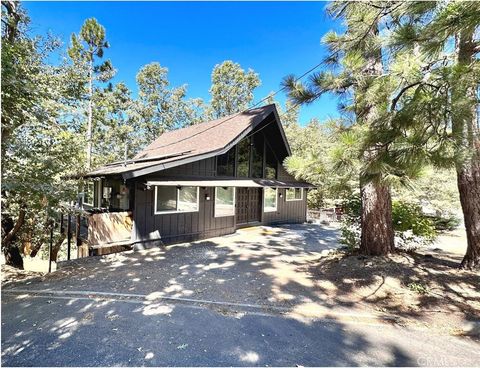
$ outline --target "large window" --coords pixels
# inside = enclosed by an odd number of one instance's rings
[[[287,201],[291,201],[302,200],[302,192],[303,192],[301,188],[288,188],[287,191],[286,195],[286,199]]]
[[[264,189],[264,212],[275,212],[277,209],[277,188],[271,188],[267,187],[265,188]]]
[[[183,187],[165,186],[155,186],[155,214],[179,212],[194,212],[198,211],[199,203],[199,198],[198,187],[193,187],[187,186]]]
[[[277,177],[277,161],[275,155],[267,143],[266,146],[266,159],[265,178],[270,179],[276,179]]]
[[[95,186],[93,181],[89,180],[84,185],[84,192],[83,203],[90,206],[94,207],[94,198]]]
[[[238,143],[238,159],[237,176],[240,177],[248,177],[249,175],[250,151],[250,138],[246,138],[244,139]]]
[[[265,135],[261,131],[257,133],[249,137],[243,139],[237,144],[236,151],[234,147],[224,154],[217,156],[216,167],[216,176],[235,176],[243,178],[258,178],[277,179],[277,160],[273,151],[267,143]]]
[[[252,138],[252,148],[251,155],[252,153],[251,170],[251,176],[254,178],[263,178],[263,167],[264,145],[264,139],[263,134],[255,134]]]
[[[231,187],[223,188],[225,187],[215,187],[215,217],[234,216],[235,214],[235,188]]]
[[[220,176],[235,176],[235,147],[234,147],[228,151],[224,154],[219,156],[217,156],[217,175]]]

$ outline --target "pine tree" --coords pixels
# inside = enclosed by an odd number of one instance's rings
[[[241,68],[240,64],[228,60],[215,66],[212,72],[211,80],[212,82],[210,90],[211,98],[210,106],[211,110],[210,114],[212,118],[218,118],[236,113],[246,109],[253,100],[253,93],[254,89],[260,86],[261,82],[257,73],[250,69],[246,72]]]
[[[353,127],[362,141],[360,145],[358,154],[362,164],[360,178],[360,188],[362,200],[362,230],[360,250],[365,255],[382,255],[394,251],[394,236],[391,213],[391,194],[389,180],[389,167],[382,164],[381,158],[387,155],[388,145],[372,133],[383,117],[387,108],[387,101],[385,88],[380,81],[384,70],[381,38],[379,34],[383,19],[399,5],[391,2],[385,7],[378,6],[374,3],[348,2],[339,1],[328,6],[331,16],[344,21],[347,30],[341,35],[331,32],[323,38],[329,49],[329,55],[325,62],[338,67],[339,71],[329,71],[313,74],[306,85],[298,82],[293,75],[285,78],[284,85],[288,88],[290,97],[299,103],[310,103],[318,99],[323,93],[330,92],[338,94],[346,100],[341,109],[346,116],[352,116],[354,123]]]
[[[204,107],[202,99],[187,99],[187,86],[171,87],[168,78],[168,68],[162,66],[157,62],[153,62],[142,67],[137,74],[136,78],[138,89],[138,96],[135,107],[135,114],[134,118],[138,129],[139,136],[137,136],[140,146],[145,146],[155,140],[158,136],[167,131],[180,128],[201,122],[203,119],[203,111]]]
[[[478,59],[480,48],[480,40],[478,36],[480,21],[480,4],[476,2],[455,2],[446,3],[434,2],[416,2],[403,4],[395,13],[396,24],[391,37],[392,48],[396,49],[395,58],[400,61],[398,70],[402,70],[398,91],[392,99],[392,109],[395,114],[396,124],[412,128],[419,132],[417,144],[427,152],[431,162],[440,167],[454,164],[457,174],[458,189],[463,212],[468,244],[462,266],[472,268],[480,266],[480,131],[478,123],[478,88],[480,77],[480,63]],[[408,55],[414,53],[417,61],[407,63]]]
[[[89,18],[84,22],[78,35],[72,33],[71,40],[71,45],[68,50],[68,54],[74,63],[80,70],[85,71],[85,76],[87,88],[86,98],[88,103],[87,112],[86,151],[86,170],[90,169],[92,162],[92,151],[93,141],[92,137],[93,127],[93,106],[94,80],[107,81],[113,77],[114,70],[109,60],[99,64],[95,64],[95,58],[101,59],[104,54],[104,50],[109,47],[106,37],[105,28],[94,18]]]

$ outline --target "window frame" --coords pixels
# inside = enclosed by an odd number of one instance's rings
[[[235,177],[242,178],[250,178],[251,170],[251,155],[252,157],[251,150],[251,137],[247,136],[242,139],[236,144],[235,157]],[[243,175],[239,175],[240,163],[241,163],[240,158],[240,146],[243,142],[247,142],[248,146],[248,156],[246,161],[247,167],[247,171],[245,176]]]
[[[287,188],[285,195],[286,201],[290,202],[293,201],[299,201],[303,200],[303,188],[293,187],[289,188]],[[295,189],[299,189],[301,194],[299,199],[295,198],[295,194],[293,199],[288,199],[288,191],[291,190],[297,190]]]
[[[237,146],[235,145],[225,152],[225,153],[215,156],[215,176],[220,177],[234,177],[236,176],[237,158]],[[218,162],[220,157],[226,155],[233,150],[233,170],[232,175],[229,175],[219,174],[218,169]]]
[[[273,188],[269,187],[265,187],[263,191],[263,212],[266,213],[273,212],[277,212],[278,208],[278,189],[277,187]],[[267,210],[265,205],[266,203],[265,198],[267,189],[274,189],[275,191],[275,207],[269,207],[269,209]]]
[[[217,218],[228,217],[235,216],[236,214],[236,187],[226,187],[228,188],[232,188],[233,190],[233,204],[232,208],[233,208],[232,214],[226,215],[217,215],[217,208],[216,210],[217,202],[217,192],[218,188],[224,188],[222,187],[215,187],[215,189],[214,196],[215,194],[214,203],[214,217]]]
[[[197,209],[196,210],[186,211],[179,211],[178,208],[180,189],[179,187],[175,187],[176,191],[176,209],[174,210],[162,210],[158,211],[157,208],[157,197],[158,187],[167,187],[169,186],[155,185],[154,196],[154,215],[170,214],[183,213],[190,213],[199,212],[200,203],[199,198],[199,191],[200,187],[196,186],[187,186],[196,188],[196,205]]]
[[[278,160],[274,150],[273,150],[265,136],[264,144],[265,148],[264,157],[263,178],[272,180],[276,180],[278,178],[279,164],[279,160]],[[267,172],[269,167],[270,167],[275,170],[275,174],[274,177],[269,177],[267,176]],[[274,165],[270,166],[270,164],[267,159],[267,157],[270,153],[275,161]]]
[[[87,180],[84,186],[83,195],[83,201],[82,205],[86,205],[92,207],[94,207],[95,203],[95,182],[92,180]],[[91,185],[92,185],[93,188],[91,194],[91,199],[90,197],[91,202],[90,203],[85,201],[85,194],[89,193],[88,192],[88,186]]]

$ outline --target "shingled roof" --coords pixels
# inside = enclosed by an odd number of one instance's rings
[[[184,164],[189,162],[206,158],[226,152],[265,119],[273,112],[276,121],[280,125],[278,114],[274,104],[271,104],[211,121],[164,133],[157,139],[140,152],[132,159],[125,162],[117,162],[106,165],[88,173],[85,177],[92,177],[108,175],[122,175],[124,179],[141,176],[153,172]],[[290,150],[281,126],[280,129],[288,155]]]

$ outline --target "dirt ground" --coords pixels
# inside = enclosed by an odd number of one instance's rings
[[[417,324],[449,330],[454,333],[466,321],[478,319],[480,312],[480,273],[458,269],[457,260],[444,254],[400,253],[384,257],[366,257],[355,255],[349,255],[343,251],[338,251],[309,264],[307,268],[317,281],[317,286],[323,289],[326,294],[335,299],[341,304],[351,305],[352,303],[366,311],[374,311],[401,316],[400,324]]]
[[[44,275],[44,273],[31,271],[21,270],[14,267],[3,264],[1,266],[1,285],[2,287],[9,284],[14,283],[21,281],[25,281],[29,279],[33,279]]]

